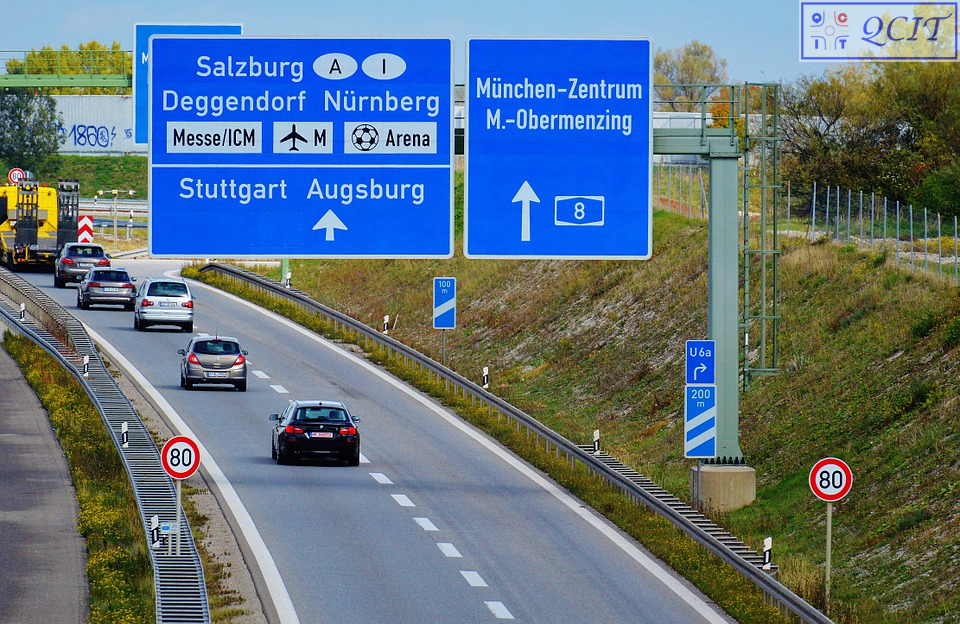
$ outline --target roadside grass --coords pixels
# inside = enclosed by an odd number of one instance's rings
[[[955,425],[960,388],[960,290],[894,262],[893,253],[783,237],[779,284],[781,375],[759,380],[741,399],[740,440],[749,464],[758,470],[758,501],[746,509],[714,518],[758,550],[767,536],[774,537],[774,560],[781,565],[782,580],[812,603],[823,608],[825,507],[810,494],[805,478],[814,461],[825,455],[838,455],[854,467],[854,492],[835,507],[831,615],[843,623],[960,621],[960,470],[960,431]],[[654,216],[654,256],[646,262],[468,261],[458,253],[450,260],[293,260],[293,285],[324,303],[376,328],[387,313],[397,322],[390,335],[439,361],[441,333],[432,329],[432,276],[458,277],[458,329],[446,332],[448,366],[478,382],[484,365],[491,368],[491,390],[572,440],[585,444],[599,427],[604,449],[687,501],[689,461],[682,457],[683,339],[706,337],[707,222],[658,211]],[[263,267],[262,274],[278,279],[278,269]]]
[[[333,324],[292,304],[211,274],[200,273],[196,267],[185,267],[181,275],[232,293],[280,314],[328,338],[358,345],[368,359],[441,402],[466,420],[492,436],[518,455],[549,475],[557,482],[646,546],[655,555],[680,573],[741,623],[775,623],[792,621],[765,602],[761,591],[704,548],[689,539],[664,518],[635,503],[581,465],[574,467],[545,448],[533,437],[529,438],[503,419],[447,389],[444,383],[405,363],[403,358],[390,355],[386,350],[374,348],[353,332],[334,329]]]
[[[27,339],[14,336],[7,331],[2,345],[18,363],[47,412],[60,444],[67,458],[79,506],[78,527],[86,542],[91,624],[141,624],[155,621],[155,606],[153,590],[153,575],[136,501],[117,452],[99,414],[75,379],[39,347]]]
[[[61,157],[59,170],[53,180],[40,180],[48,184],[56,184],[56,178],[77,179],[80,184],[80,193],[82,197],[93,197],[98,190],[118,189],[123,190],[131,189],[136,192],[133,198],[147,200],[147,157],[133,155],[108,157],[102,156],[85,156],[67,155]],[[108,201],[105,196],[101,201]]]

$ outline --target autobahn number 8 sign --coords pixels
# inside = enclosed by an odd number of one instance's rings
[[[822,459],[816,463],[810,471],[809,480],[810,488],[817,497],[828,502],[837,502],[846,496],[852,488],[853,476],[850,467],[842,460],[830,457]]]
[[[161,452],[162,465],[167,474],[174,479],[183,480],[193,475],[200,466],[200,452],[197,443],[193,440],[185,436],[175,436],[166,442]]]

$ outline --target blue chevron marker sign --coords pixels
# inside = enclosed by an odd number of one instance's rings
[[[687,385],[685,391],[684,457],[689,458],[714,458],[716,454],[717,422],[717,385]]]

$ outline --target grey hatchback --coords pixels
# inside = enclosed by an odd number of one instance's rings
[[[134,278],[132,278],[124,268],[105,268],[101,269],[90,269],[79,284],[77,292],[77,308],[85,309],[92,304],[121,304],[128,310],[134,310],[135,293]]]
[[[54,284],[56,288],[63,288],[68,281],[74,281],[79,282],[91,268],[97,267],[99,268],[111,266],[110,258],[101,245],[89,243],[67,243],[61,250],[57,258],[54,269]]]
[[[248,353],[241,349],[236,337],[194,337],[188,344],[187,348],[178,350],[182,358],[180,369],[180,387],[190,390],[197,383],[224,384],[232,384],[240,391],[247,391],[247,369],[245,357]]]

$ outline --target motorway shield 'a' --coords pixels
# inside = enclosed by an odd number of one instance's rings
[[[476,38],[468,40],[465,220],[464,250],[470,258],[647,259],[652,253],[652,42],[648,39],[506,39]]]
[[[306,257],[346,258],[451,257],[453,249],[452,41],[448,38],[365,38],[168,36],[150,38],[150,249],[153,256],[194,257]]]

